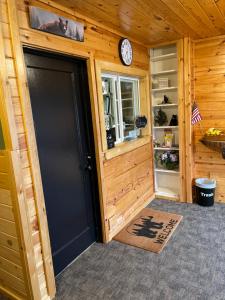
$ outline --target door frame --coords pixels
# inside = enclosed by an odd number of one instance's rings
[[[27,78],[24,56],[23,59],[25,71],[26,91],[25,91],[29,107],[26,108],[23,113],[27,135],[27,144],[29,151],[29,157],[31,162],[32,178],[33,178],[37,211],[38,222],[40,226],[41,244],[43,248],[41,249],[48,251],[48,256],[43,252],[43,260],[48,259],[48,262],[50,262],[51,268],[45,264],[46,275],[46,282],[53,286],[54,277],[55,279],[52,259],[51,244],[49,234],[48,222],[47,218],[45,201],[44,196],[40,166],[34,126],[33,116]],[[22,49],[30,49],[39,52],[46,52],[53,56],[66,57],[76,60],[86,60],[86,66],[89,90],[90,107],[91,109],[92,124],[94,136],[95,159],[96,171],[98,179],[98,190],[100,211],[98,212],[98,207],[94,206],[94,210],[97,228],[101,227],[102,232],[100,234],[100,230],[97,231],[97,239],[105,241],[104,221],[102,205],[101,180],[99,177],[103,173],[100,171],[99,164],[99,148],[96,139],[96,122],[94,121],[96,112],[95,101],[98,101],[94,94],[93,87],[93,79],[95,78],[94,59],[92,55],[83,54],[83,55],[73,53],[73,55],[63,52],[53,51],[52,49],[40,47],[35,47],[22,43]],[[92,188],[94,187],[93,176],[91,176],[91,181]],[[97,197],[93,197],[93,202],[97,201]],[[28,136],[31,138],[29,142]],[[101,223],[99,221],[101,215]],[[50,249],[46,249],[46,247],[50,247]],[[48,278],[50,274],[50,281]]]
[[[44,196],[37,148],[31,104],[27,80],[26,68],[23,51],[23,47],[29,48],[41,51],[45,51],[57,54],[66,55],[79,59],[86,59],[87,69],[89,90],[94,138],[98,181],[99,199],[101,219],[102,237],[104,243],[107,240],[108,230],[105,225],[105,215],[106,211],[104,202],[103,201],[104,188],[102,183],[103,181],[103,160],[104,156],[101,149],[101,135],[99,121],[98,99],[97,94],[95,68],[95,61],[93,51],[83,51],[75,47],[71,49],[62,47],[62,50],[58,48],[54,48],[52,43],[46,40],[46,46],[36,45],[38,44],[28,39],[25,43],[21,41],[19,27],[16,5],[15,0],[7,0],[8,7],[9,19],[12,47],[13,56],[17,59],[14,60],[20,101],[21,101],[21,105],[27,146],[34,192],[35,202],[39,227],[40,241],[42,252],[45,275],[47,286],[48,294],[50,298],[54,297],[56,292],[55,279],[52,260],[52,256],[47,219]],[[38,276],[37,268],[33,271]],[[30,222],[28,213],[27,215],[28,222]],[[37,294],[32,296],[36,299]],[[32,274],[28,275],[33,278]],[[37,281],[34,285],[38,285]],[[31,288],[32,292],[35,288]],[[39,289],[41,287],[35,286]]]
[[[87,67],[87,60],[83,58],[63,54],[50,51],[45,51],[35,48],[28,47],[24,46],[23,51],[24,54],[28,53],[45,57],[49,58],[60,59],[76,64],[83,64],[81,72],[79,74],[80,77],[79,80],[81,84],[79,88],[79,94],[81,94],[82,102],[81,104],[82,108],[80,108],[80,105],[77,105],[79,114],[81,109],[85,114],[84,123],[86,138],[89,147],[91,152],[92,157],[91,162],[92,170],[90,174],[90,178],[92,199],[94,219],[95,223],[96,235],[97,241],[102,241],[102,234],[101,229],[102,225],[100,221],[99,191],[98,185],[97,174],[97,166],[95,146],[95,141],[93,135],[94,134],[91,107],[90,97],[88,76]],[[88,105],[88,109],[86,110],[84,105]],[[77,118],[76,113],[74,118]],[[88,85],[88,91],[86,88]],[[29,92],[29,86],[28,89]],[[80,120],[77,121],[80,122]],[[36,140],[36,134],[35,137]]]

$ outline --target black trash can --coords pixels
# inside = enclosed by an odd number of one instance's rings
[[[196,199],[198,204],[204,206],[212,206],[214,203],[214,198],[216,185],[216,181],[214,179],[202,178],[198,178],[195,180],[196,192]]]

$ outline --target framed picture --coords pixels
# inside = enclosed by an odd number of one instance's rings
[[[68,38],[78,41],[83,42],[84,40],[84,24],[58,15],[34,6],[29,6],[30,25],[34,29],[65,37]]]

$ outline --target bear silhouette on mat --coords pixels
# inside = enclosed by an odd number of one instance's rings
[[[151,216],[147,216],[149,217],[142,217],[141,216],[142,224],[133,224],[138,228],[134,228],[133,230],[133,234],[135,234],[137,236],[142,236],[150,238],[155,238],[158,232],[151,229],[162,229],[163,227],[163,222],[158,223],[151,220],[154,218]]]

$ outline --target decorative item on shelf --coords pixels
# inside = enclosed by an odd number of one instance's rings
[[[224,138],[224,134],[221,130],[214,128],[209,128],[205,134],[207,136],[216,136],[214,137],[223,136]]]
[[[112,125],[111,120],[112,116],[110,114],[106,114],[104,115],[105,117],[105,126],[106,130],[112,129],[111,128],[111,123]]]
[[[177,126],[178,124],[178,120],[177,115],[172,115],[169,125],[170,126]]]
[[[169,79],[167,78],[158,78],[158,84],[159,88],[165,88],[169,87]]]
[[[154,139],[153,140],[153,146],[156,147],[160,147],[161,145],[161,144],[158,140]]]
[[[107,143],[108,149],[110,149],[114,147],[115,145],[115,141],[113,136],[112,129],[107,129],[109,130],[106,130],[107,139]]]
[[[165,125],[168,121],[166,113],[160,109],[159,108],[158,112],[155,112],[154,121],[155,125],[159,124],[157,125],[161,126]]]
[[[163,102],[162,100],[161,104],[171,104],[171,102],[170,102],[168,97],[165,95],[164,94]]]
[[[144,116],[137,116],[135,122],[136,127],[139,128],[145,128],[147,124],[147,120],[146,116],[142,115]]]
[[[173,135],[172,130],[168,129],[166,129],[164,130],[165,134],[164,139],[165,143],[165,147],[171,148],[173,144],[173,140],[174,134]]]
[[[64,17],[62,16],[34,6],[29,6],[29,12],[30,22],[31,28],[57,35],[72,39],[81,42],[85,41],[84,40],[84,24]]]
[[[159,153],[155,155],[156,162],[161,164],[165,169],[170,170],[174,170],[178,169],[179,165],[179,152],[177,151],[164,151],[164,152],[159,154]]]
[[[102,80],[102,91],[103,95],[107,95],[109,92],[109,82],[106,80]]]
[[[110,114],[111,103],[111,99],[108,93],[110,91],[106,90],[108,91],[104,97],[104,105],[105,121],[105,126],[106,130],[108,130],[112,128],[113,122],[113,117],[111,113]]]

